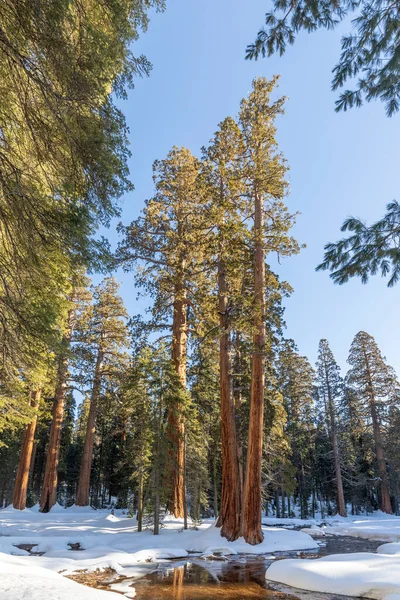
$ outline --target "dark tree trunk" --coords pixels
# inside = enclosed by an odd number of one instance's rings
[[[20,456],[14,488],[12,501],[14,509],[24,510],[26,507],[26,503],[29,475],[33,449],[37,420],[37,413],[32,420],[25,428],[23,433]],[[40,401],[41,391],[40,389],[30,393],[30,405],[37,411]]]
[[[184,518],[185,509],[184,484],[184,445],[185,429],[183,413],[183,408],[178,401],[175,405],[170,407],[168,413],[168,432],[170,444],[171,460],[171,490],[170,497],[167,504],[168,510],[171,513],[177,518]],[[186,388],[186,358],[187,336],[187,314],[186,291],[183,283],[176,283],[175,290],[175,295],[173,311],[172,344],[172,359],[175,371],[179,378],[182,387]]]
[[[154,526],[153,531],[154,535],[159,535],[160,507],[160,472],[161,450],[161,434],[162,412],[162,392],[161,392],[159,401],[158,414],[157,440],[157,444],[156,459],[154,469]]]
[[[40,502],[40,512],[49,512],[56,502],[56,498],[59,456],[64,410],[64,404],[67,387],[68,361],[68,355],[71,341],[72,331],[72,323],[74,311],[72,308],[68,313],[67,326],[67,330],[64,336],[63,343],[63,351],[59,359],[57,375],[57,382],[53,407],[53,412],[47,456],[42,492]]]
[[[138,509],[137,514],[138,528],[138,532],[142,532],[143,522],[143,498],[144,494],[143,475],[142,471],[140,470],[139,474],[138,489]]]
[[[233,541],[240,537],[241,515],[241,488],[235,418],[235,409],[233,399],[231,379],[229,322],[228,315],[228,300],[225,263],[220,259],[218,269],[219,304],[220,338],[220,352],[219,356],[220,376],[221,414],[222,438],[222,482],[220,514],[217,525],[221,527],[221,535],[229,541]]]
[[[94,380],[93,385],[84,445],[78,484],[76,500],[76,505],[81,506],[86,506],[89,504],[90,484],[90,480],[95,433],[98,401],[100,393],[101,385],[104,354],[101,347],[98,352],[96,363]]]
[[[255,192],[254,231],[255,246],[254,267],[254,283],[255,303],[254,326],[252,364],[251,394],[250,401],[249,431],[246,470],[243,498],[242,527],[242,533],[247,543],[254,545],[262,542],[263,536],[261,525],[261,480],[263,437],[265,376],[264,370],[265,364],[264,356],[266,336],[265,327],[265,259],[263,245],[263,216],[262,199],[259,194]]]
[[[275,516],[276,518],[280,518],[281,516],[280,511],[279,492],[278,488],[276,488],[275,491]]]
[[[214,454],[213,461],[213,478],[214,498],[213,497],[214,514],[215,518],[218,518],[219,513],[218,498],[218,489],[217,474],[217,470],[216,457]]]

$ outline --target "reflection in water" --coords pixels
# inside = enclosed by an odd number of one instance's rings
[[[131,594],[135,587],[137,600],[293,600],[345,600],[349,597],[317,593],[270,584],[265,579],[265,572],[272,561],[269,557],[237,555],[225,562],[209,560],[205,561],[192,555],[188,562],[176,561],[154,565],[141,565],[145,568],[155,569],[140,579],[120,577],[113,572],[76,573],[70,578],[92,587],[108,590],[113,589],[113,584],[117,583],[119,591]],[[301,558],[324,556],[337,553],[374,552],[380,543],[354,538],[328,536],[323,540],[324,546],[319,548],[319,552],[300,552]],[[283,552],[275,554],[279,557],[290,558],[299,556],[297,552]],[[125,600],[122,594],[120,600]]]
[[[179,566],[173,570],[173,596],[174,600],[183,600],[183,587],[184,575],[186,566]]]
[[[144,578],[134,582],[137,600],[229,600],[261,600],[269,598],[284,600],[296,598],[295,596],[266,588],[264,575],[265,567],[263,559],[258,561],[252,559],[249,563],[242,561],[216,564],[211,562],[200,566],[196,563],[189,563],[172,568],[160,569]]]

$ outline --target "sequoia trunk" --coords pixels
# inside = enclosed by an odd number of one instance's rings
[[[242,534],[246,542],[254,545],[262,542],[263,536],[261,525],[261,477],[263,438],[265,377],[264,369],[265,365],[264,357],[266,336],[265,327],[265,260],[263,244],[263,209],[261,196],[256,192],[254,198],[254,297],[254,325],[252,363],[251,393],[250,402],[249,429],[246,470],[243,498],[242,523]]]
[[[40,512],[49,512],[56,502],[56,496],[60,445],[62,428],[64,411],[64,402],[67,389],[68,359],[68,354],[70,346],[72,333],[72,323],[74,311],[72,308],[68,313],[67,326],[67,330],[64,336],[63,343],[63,350],[59,359],[57,375],[57,383],[52,413],[52,419],[46,463],[44,479],[40,503]]]
[[[230,353],[230,341],[228,317],[228,302],[225,263],[220,259],[218,269],[219,303],[219,317],[221,333],[220,338],[220,353],[219,357],[220,373],[221,416],[222,436],[222,482],[220,514],[217,525],[221,527],[221,535],[230,541],[236,540],[240,535],[241,503],[241,485],[239,467],[235,418],[235,409],[233,399],[231,376]]]
[[[25,428],[23,433],[20,456],[13,493],[13,498],[12,502],[15,509],[24,510],[26,507],[27,492],[30,468],[34,443],[34,439],[37,421],[37,415],[36,413],[32,420]],[[39,389],[30,393],[30,404],[31,406],[36,412],[40,402],[41,390]]]
[[[90,485],[90,479],[92,460],[95,432],[98,400],[100,393],[104,355],[102,349],[100,348],[97,356],[93,386],[92,391],[87,425],[83,452],[80,471],[76,501],[76,505],[81,506],[85,506],[89,504]]]

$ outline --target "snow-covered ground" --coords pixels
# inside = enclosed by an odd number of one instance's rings
[[[260,545],[250,546],[241,539],[231,543],[220,536],[220,532],[211,521],[203,523],[198,529],[182,530],[182,522],[171,518],[165,521],[159,536],[154,536],[151,531],[138,532],[136,519],[126,517],[118,512],[114,516],[108,511],[74,507],[67,509],[56,506],[49,514],[40,514],[36,508],[19,511],[10,508],[0,509],[0,600],[51,598],[53,600],[81,599],[88,597],[92,600],[112,600],[117,595],[88,589],[57,574],[67,575],[80,570],[91,571],[108,568],[114,569],[118,574],[130,577],[140,576],[157,566],[153,564],[165,559],[185,557],[191,552],[210,554],[217,551],[226,554],[246,553],[265,554],[279,551],[311,549],[316,547],[316,542],[306,533],[264,526],[265,541]],[[43,552],[43,556],[34,556],[16,546],[34,545],[32,552]],[[70,550],[78,545],[80,550]]]
[[[322,529],[328,534],[341,535],[347,535],[367,539],[387,541],[393,542],[379,546],[376,554],[370,553],[340,554],[313,560],[283,560],[272,564],[267,570],[266,579],[307,590],[382,600],[400,600],[400,518],[386,515],[382,513],[377,513],[371,516],[365,517],[331,518],[327,520],[328,525]],[[309,530],[312,534],[314,526]]]
[[[361,517],[349,517],[346,519],[341,518],[327,522],[332,526],[326,529],[327,533],[350,536],[379,541],[395,542],[400,540],[400,517],[395,516],[391,517],[384,513],[378,512],[371,516]]]
[[[313,534],[318,534],[318,530],[328,534],[349,536],[385,542],[394,542],[400,540],[400,517],[390,516],[385,513],[378,511],[370,515],[341,517],[337,515],[330,517],[303,520],[299,518],[286,518],[264,517],[263,524],[268,525],[278,525],[287,528],[310,528],[303,530]]]

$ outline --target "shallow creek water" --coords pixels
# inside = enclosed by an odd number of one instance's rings
[[[268,556],[236,555],[225,560],[202,560],[199,555],[192,555],[183,560],[166,561],[156,564],[143,565],[143,576],[139,578],[122,578],[110,573],[75,574],[72,578],[89,586],[116,591],[114,585],[122,586],[121,592],[125,591],[129,598],[129,591],[136,591],[135,600],[261,600],[265,599],[288,600],[297,598],[301,600],[345,600],[347,596],[338,596],[305,591],[267,582],[265,578],[265,571],[274,559]],[[300,552],[278,552],[274,554],[276,560],[283,558],[316,558],[338,553],[374,552],[381,543],[362,539],[338,536],[328,536],[318,539],[323,545],[316,550]]]

